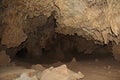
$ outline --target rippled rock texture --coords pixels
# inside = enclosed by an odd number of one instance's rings
[[[107,44],[110,42],[115,43],[112,45],[118,45],[119,47],[120,38],[119,33],[120,35],[120,26],[119,28],[120,22],[120,1],[118,0],[66,0],[0,0],[0,39],[1,43],[0,45],[1,49],[0,50],[5,50],[9,53],[13,54],[16,53],[22,49],[26,48],[26,52],[27,52],[33,56],[38,56],[45,52],[46,46],[48,51],[53,48],[49,48],[49,46],[54,46],[55,50],[61,51],[60,47],[61,43],[64,45],[62,42],[69,42],[67,43],[66,44],[67,46],[66,50],[62,50],[66,53],[68,51],[65,51],[71,49],[72,48],[68,47],[71,42],[73,43],[73,46],[70,47],[74,47],[80,51],[80,52],[91,53],[99,46],[95,44],[105,45],[103,44]],[[71,38],[68,38],[70,41],[62,41],[61,37],[60,40],[56,39],[56,34],[74,36],[73,40],[70,40]],[[79,37],[82,36],[87,42],[86,41],[85,43],[83,39],[77,39],[74,44],[74,42],[75,38],[75,36]],[[86,47],[79,46],[82,45],[91,45]],[[56,50],[55,46],[59,47]],[[84,48],[86,49],[81,49],[80,47]],[[63,56],[62,53],[61,56]],[[115,52],[114,50],[113,53]]]

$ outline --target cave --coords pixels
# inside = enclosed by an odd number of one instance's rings
[[[0,80],[120,80],[120,26],[119,28],[120,22],[120,1],[118,0],[61,0],[0,0]]]

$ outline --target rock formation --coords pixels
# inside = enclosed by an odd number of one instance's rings
[[[120,38],[119,33],[120,35],[120,26],[119,28],[120,20],[120,1],[118,0],[66,0],[0,0],[0,39],[1,43],[0,45],[1,49],[0,50],[5,50],[9,53],[9,52],[13,52],[10,54],[15,54],[22,49],[25,48],[27,49],[27,53],[32,56],[39,56],[44,53],[49,52],[53,48],[54,51],[60,50],[61,59],[68,54],[63,54],[65,53],[69,53],[66,51],[71,50],[75,50],[79,52],[90,53],[91,53],[100,45],[108,44],[111,42],[113,47],[111,50],[113,49],[113,52],[116,57],[116,47],[116,45],[119,46]],[[120,51],[117,51],[117,55],[120,55]],[[120,59],[120,58],[116,58],[116,59]]]
[[[62,80],[60,79],[65,80],[79,80],[84,78],[84,76],[80,71],[77,73],[69,69],[68,69],[66,65],[62,65],[57,67],[51,67],[46,69],[44,68],[43,70],[43,66],[39,64],[35,65],[34,66],[34,67],[37,66],[37,70],[35,69],[28,69],[21,67],[14,66],[12,67],[8,66],[10,67],[0,67],[1,71],[0,69],[0,80],[54,80],[58,79],[56,80]]]

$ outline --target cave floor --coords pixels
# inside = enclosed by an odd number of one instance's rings
[[[103,57],[105,58],[96,58],[82,59],[78,61],[74,62],[70,61],[72,62],[61,63],[63,62],[58,62],[47,64],[49,63],[45,64],[47,63],[42,63],[43,66],[49,68],[47,67],[54,66],[59,66],[63,64],[65,64],[69,67],[68,68],[76,72],[80,71],[81,72],[85,75],[84,79],[81,80],[120,80],[120,63],[116,62],[112,57],[105,57],[107,58]],[[16,61],[17,65],[21,66],[25,66],[29,68],[30,65],[31,67],[32,63],[36,64],[38,63],[31,62],[33,60],[29,61],[27,61],[31,63],[28,63],[24,61],[24,62],[17,60]]]
[[[32,65],[40,64],[45,67],[48,68],[52,66],[56,67],[62,65],[62,64],[66,64],[68,68],[75,72],[78,72],[79,71],[83,73],[85,77],[83,78],[85,79],[79,79],[82,80],[120,80],[120,63],[114,60],[113,57],[106,57],[102,58],[85,58],[78,61],[62,62],[58,62],[60,61],[56,62],[47,64],[49,63],[39,63],[39,60],[32,59],[28,60],[30,59],[18,59],[16,60],[15,58],[14,63],[16,63],[16,66],[20,66],[25,67],[29,69],[30,69]],[[4,68],[1,69],[4,70]],[[47,59],[49,60],[48,57]]]
[[[119,63],[113,61],[108,59],[109,60],[98,60],[100,61],[95,60],[81,61],[77,63],[68,63],[69,68],[74,71],[76,72],[77,71],[81,71],[85,76],[83,80],[120,80],[120,67]]]

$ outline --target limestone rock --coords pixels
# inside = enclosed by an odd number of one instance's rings
[[[2,21],[5,25],[6,24],[5,26],[4,24],[3,34],[2,35],[1,44],[7,46],[7,48],[16,47],[17,47],[23,42],[27,39],[27,35],[24,33],[23,28],[24,27],[23,24],[23,20],[21,16],[19,14],[18,16],[16,10],[15,10],[12,8],[9,9],[8,7],[8,11],[7,9],[4,13],[3,11],[4,17]]]
[[[56,32],[64,34],[72,34],[76,33],[80,36],[82,36],[88,39],[90,39],[98,41],[102,43],[106,44],[110,41],[115,41],[117,44],[120,40],[119,39],[120,27],[118,26],[120,23],[120,5],[120,1],[116,0],[112,1],[106,0],[65,0],[67,1],[61,0],[55,0],[55,5],[59,8],[58,13],[56,16],[57,22],[58,23],[58,27],[56,28]],[[118,37],[115,37],[116,36]]]
[[[27,36],[22,30],[23,29],[21,29],[14,27],[9,27],[7,28],[6,28],[4,33],[3,34],[2,40],[2,44],[7,46],[7,48],[13,47],[17,47],[23,42],[26,40]]]
[[[78,80],[84,77],[84,75],[80,72],[76,73],[68,69],[66,65],[63,65],[55,68],[51,67],[42,72],[41,79],[39,80],[57,80],[55,79],[60,80]]]
[[[114,41],[117,43],[119,42],[119,38],[120,38],[119,34],[120,28],[119,29],[120,19],[120,14],[119,16],[120,10],[120,5],[119,7],[120,1],[116,0],[112,1],[104,0],[66,0],[67,1],[61,0],[45,0],[47,1],[41,0],[23,0],[19,1],[15,0],[11,1],[7,0],[3,0],[2,2],[3,6],[6,6],[7,8],[4,13],[6,17],[2,17],[5,18],[1,21],[5,22],[4,21],[4,19],[10,19],[9,21],[5,20],[8,23],[13,21],[15,24],[11,24],[13,25],[7,24],[10,26],[14,26],[17,24],[21,27],[23,23],[29,18],[39,17],[40,15],[44,15],[48,18],[49,18],[54,10],[57,13],[53,15],[55,17],[57,22],[56,22],[58,27],[56,28],[56,32],[59,33],[66,34],[64,35],[71,34],[69,35],[76,33],[80,36],[82,36],[86,38],[87,39],[95,40],[97,43],[97,41],[101,43],[107,44],[110,41]],[[17,14],[13,14],[20,17],[13,17],[10,15],[8,14],[16,12],[15,13]],[[24,34],[19,35],[19,32],[17,35],[21,37]],[[16,23],[15,20],[16,20],[18,22]],[[23,21],[23,22],[19,22],[19,21]],[[24,25],[24,29],[26,25]],[[12,34],[11,32],[10,36]],[[22,41],[24,41],[23,38]],[[20,40],[19,44],[21,42]],[[12,19],[16,19],[14,20]]]
[[[32,76],[37,72],[35,70],[31,69],[26,69],[22,67],[12,66],[14,67],[0,67],[0,80],[13,80],[20,76],[23,72],[24,73],[30,76]],[[26,75],[25,74],[25,76],[26,76]],[[25,80],[25,79],[24,78],[24,80]]]
[[[16,80],[38,80],[36,76],[31,77],[27,74],[26,73],[22,73],[20,77],[21,78],[13,79]]]
[[[70,62],[75,63],[77,62],[76,59],[76,58],[73,57],[72,61]]]

